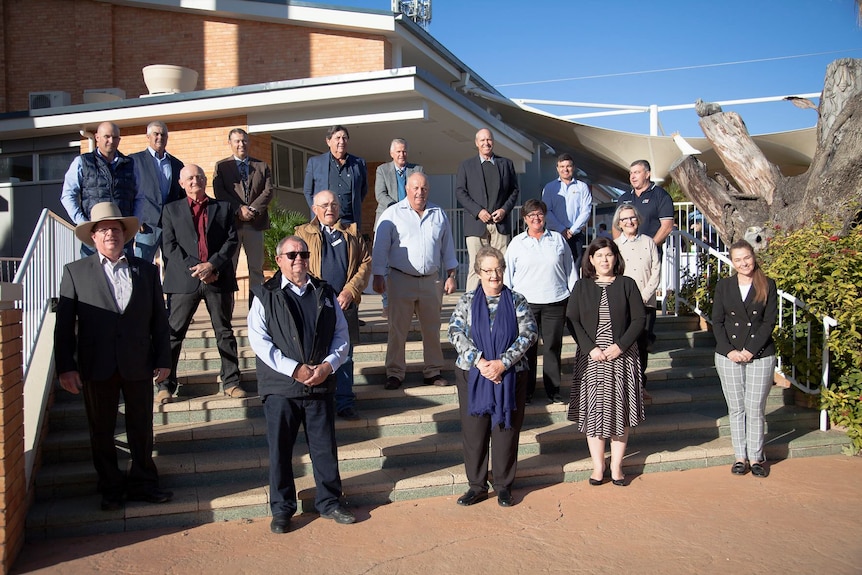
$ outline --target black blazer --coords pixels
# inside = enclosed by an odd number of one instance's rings
[[[215,198],[229,203],[233,214],[237,214],[242,206],[247,205],[257,210],[258,214],[250,221],[246,222],[236,219],[235,225],[242,226],[250,226],[259,232],[270,228],[270,222],[268,212],[268,207],[273,197],[272,178],[270,168],[267,163],[250,157],[248,158],[249,170],[249,200],[246,204],[239,172],[235,159],[231,156],[217,162],[212,185]]]
[[[494,155],[494,162],[499,172],[500,182],[500,190],[497,196],[497,203],[493,206],[488,206],[488,195],[485,184],[481,162],[478,155],[461,162],[457,171],[455,192],[458,203],[465,211],[463,222],[465,236],[484,236],[486,229],[486,225],[478,217],[479,212],[484,209],[491,213],[500,208],[506,211],[507,217],[501,222],[496,224],[498,232],[502,234],[511,234],[511,227],[509,215],[517,203],[519,196],[518,182],[513,163],[509,159]]]
[[[198,254],[198,239],[187,198],[183,198],[164,207],[163,214],[162,252],[165,263],[165,275],[163,285],[164,293],[193,293],[200,287],[200,280],[192,277],[189,268],[201,263]],[[219,273],[219,278],[210,285],[218,292],[232,292],[238,289],[232,258],[234,253],[238,248],[238,238],[234,223],[234,213],[228,203],[210,199],[207,208],[207,219],[206,238],[209,255],[208,261],[213,264]]]
[[[712,313],[713,331],[716,342],[716,352],[726,356],[730,351],[747,349],[756,358],[766,357],[775,354],[775,347],[772,335],[777,319],[777,288],[775,282],[768,278],[768,292],[765,304],[754,302],[754,291],[752,286],[743,302],[739,291],[738,276],[734,275],[720,280],[716,286]]]
[[[84,381],[105,381],[117,371],[124,380],[151,380],[155,368],[169,368],[171,363],[168,320],[157,267],[136,257],[129,258],[132,293],[126,311],[119,312],[97,254],[66,264],[61,282],[54,337],[56,367],[58,374],[77,370]]]
[[[645,310],[639,288],[634,280],[625,276],[616,276],[616,280],[607,287],[608,301],[611,319],[613,340],[624,352],[635,343],[645,327]],[[567,318],[572,322],[578,346],[583,353],[587,354],[596,347],[596,338],[599,320],[599,306],[601,298],[601,289],[592,278],[585,278],[576,282],[567,306]]]

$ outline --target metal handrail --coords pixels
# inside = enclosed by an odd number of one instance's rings
[[[76,259],[80,243],[75,237],[74,227],[59,216],[47,209],[43,209],[15,275],[13,282],[23,284],[23,300],[16,303],[16,309],[22,309],[23,353],[23,374],[25,382],[31,361],[34,347],[38,338],[46,314],[50,307],[52,299],[57,297],[64,266]]]
[[[694,274],[706,274],[708,279],[712,274],[721,275],[723,268],[732,269],[732,264],[727,254],[686,232],[674,230],[665,243],[662,268],[669,271],[662,274],[662,284],[660,288],[663,312],[667,312],[667,294],[672,291],[674,295],[674,315],[679,315],[679,305],[683,303],[711,324],[711,318],[704,312],[700,299],[689,300],[680,289],[686,278]],[[813,322],[801,317],[803,311],[818,318],[822,326],[822,356],[820,377],[801,381],[795,365],[786,363],[778,354],[775,371],[797,388],[810,395],[817,395],[829,385],[830,354],[828,346],[828,339],[832,328],[839,325],[834,318],[814,311],[804,302],[788,292],[778,289],[778,329],[795,334],[802,330],[806,337],[801,341],[797,338],[793,338],[793,352],[797,351],[797,345],[804,345],[806,355],[810,357],[813,343]],[[820,421],[820,430],[828,430],[828,416],[825,410],[821,410]],[[702,261],[704,257],[711,261],[704,266]]]

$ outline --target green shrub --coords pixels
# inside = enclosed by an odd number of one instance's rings
[[[280,207],[276,202],[272,202],[269,207],[270,225],[270,229],[266,230],[264,236],[265,262],[269,269],[274,270],[278,268],[275,258],[277,245],[283,238],[294,234],[295,228],[308,222],[309,218],[306,214],[295,211],[286,210]]]
[[[842,227],[839,223],[818,218],[808,227],[790,232],[778,228],[767,249],[761,256],[765,273],[776,281],[779,288],[794,295],[807,304],[813,312],[806,319],[811,322],[811,354],[807,353],[805,342],[810,328],[801,323],[794,333],[790,329],[776,330],[776,343],[783,360],[797,367],[797,379],[819,381],[822,339],[821,315],[831,316],[839,323],[830,333],[828,344],[830,355],[830,375],[828,389],[821,390],[821,406],[828,410],[832,423],[846,428],[855,454],[862,449],[862,307],[859,302],[862,298],[862,228],[855,228],[845,235],[835,233]]]

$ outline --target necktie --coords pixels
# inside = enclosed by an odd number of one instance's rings
[[[249,204],[249,195],[248,172],[248,167],[247,162],[243,161],[239,163],[239,169],[241,182],[244,193],[245,204]]]
[[[406,177],[404,169],[397,169],[396,172],[397,181],[398,189],[398,199],[399,201],[403,200],[406,196]]]

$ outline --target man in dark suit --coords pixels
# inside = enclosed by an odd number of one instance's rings
[[[183,340],[200,301],[205,300],[216,336],[218,349],[221,359],[221,377],[225,395],[234,398],[245,398],[247,394],[240,385],[237,345],[231,323],[234,292],[238,289],[232,258],[238,247],[237,234],[233,224],[235,213],[228,203],[209,198],[206,194],[206,177],[199,165],[185,165],[180,174],[180,183],[187,197],[169,204],[163,210],[163,236],[162,249],[165,265],[164,290],[168,297],[172,375],[171,379],[159,385],[158,403],[168,403],[177,388],[176,372]]]
[[[179,184],[179,175],[184,163],[165,151],[168,140],[168,129],[165,123],[159,120],[148,123],[146,135],[148,148],[130,155],[134,162],[134,170],[138,192],[135,203],[135,213],[141,218],[141,226],[135,238],[135,255],[152,263],[160,245],[161,237],[161,215],[163,206],[173,201],[183,198],[185,194]]]
[[[336,125],[328,129],[326,140],[329,151],[321,155],[309,158],[306,169],[304,183],[304,192],[309,208],[313,206],[315,193],[324,190],[330,190],[335,194],[341,208],[341,220],[345,226],[355,222],[360,234],[362,233],[361,218],[362,202],[368,193],[366,160],[348,153],[349,132],[345,126]]]
[[[56,365],[61,387],[72,394],[83,392],[90,434],[90,444],[104,511],[122,509],[124,493],[128,499],[158,503],[168,502],[174,494],[158,488],[158,473],[152,457],[153,443],[153,381],[162,382],[170,373],[170,355],[168,322],[157,267],[140,259],[124,255],[124,245],[133,238],[139,226],[137,217],[123,217],[116,204],[106,202],[93,205],[89,215],[91,220],[77,225],[76,234],[80,240],[97,251],[93,255],[66,265],[61,283],[54,338]],[[121,392],[124,400],[125,424],[132,464],[126,478],[118,466],[114,436]]]
[[[469,268],[465,291],[472,291],[478,286],[479,279],[474,270],[475,255],[483,245],[491,245],[504,253],[511,236],[511,226],[509,214],[517,203],[519,196],[519,189],[513,163],[508,159],[493,154],[493,135],[489,129],[483,128],[476,133],[475,144],[478,150],[478,155],[463,161],[458,168],[455,193],[459,204],[466,211],[463,215],[463,226],[469,258]]]
[[[264,238],[264,231],[270,228],[268,208],[273,196],[271,169],[265,162],[248,156],[249,139],[245,130],[236,127],[229,132],[229,142],[234,155],[216,163],[213,184],[213,192],[217,200],[228,202],[231,210],[235,217],[234,225],[236,229],[238,241],[245,250],[249,277],[249,287],[263,284]],[[236,271],[239,258],[239,246],[233,256],[233,267]]]

